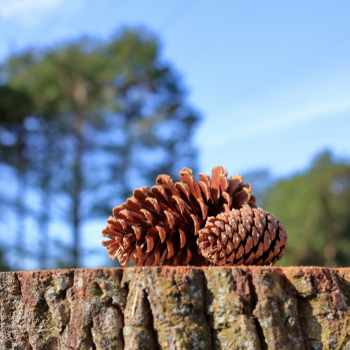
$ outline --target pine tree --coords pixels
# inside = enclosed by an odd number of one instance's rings
[[[37,190],[41,194],[42,204],[38,219],[42,233],[41,250],[49,253],[47,226],[52,217],[62,217],[72,229],[71,266],[81,266],[81,229],[84,221],[112,209],[112,199],[123,198],[131,193],[132,189],[140,184],[147,185],[160,173],[173,174],[184,165],[194,166],[196,152],[191,143],[194,129],[199,119],[198,114],[186,103],[185,92],[174,69],[162,60],[158,42],[153,35],[141,30],[123,30],[107,42],[86,38],[44,50],[32,50],[12,56],[3,64],[2,69],[7,86],[29,96],[34,103],[34,109],[28,109],[24,123],[32,125],[26,144],[28,159],[33,170]],[[42,261],[48,260],[44,253]],[[1,158],[2,162],[12,162]]]

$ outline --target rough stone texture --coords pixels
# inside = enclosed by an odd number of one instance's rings
[[[26,350],[53,349],[71,350],[134,349],[236,349],[244,350],[275,349],[308,350],[350,349],[350,268],[332,269],[317,267],[296,267],[284,268],[262,267],[219,267],[203,268],[181,267],[153,267],[149,268],[105,269],[86,269],[0,273],[0,349]]]

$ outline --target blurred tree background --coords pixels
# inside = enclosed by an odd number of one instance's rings
[[[175,177],[183,166],[196,167],[196,152],[192,144],[192,136],[199,119],[197,112],[186,103],[186,96],[177,74],[169,64],[161,60],[158,42],[154,36],[142,29],[123,30],[107,42],[86,38],[44,50],[31,49],[9,57],[0,67],[0,152],[1,206],[0,223],[8,223],[10,216],[15,224],[16,239],[12,247],[6,246],[6,256],[12,256],[11,269],[25,269],[25,258],[30,257],[38,262],[38,268],[82,266],[81,255],[89,253],[83,250],[81,232],[83,224],[94,217],[109,215],[113,206],[131,194],[133,188],[153,184],[158,173],[168,173]],[[50,241],[50,224],[54,219],[67,224],[71,232],[70,244],[62,240]],[[26,246],[26,221],[29,217],[34,224],[39,238]],[[4,270],[8,267],[0,260],[0,268]],[[0,259],[5,250],[3,244]]]
[[[264,209],[273,213],[281,220],[287,230],[288,238],[288,248],[283,258],[278,264],[282,266],[297,265],[316,265],[332,267],[339,267],[350,266],[350,163],[346,161],[335,161],[330,151],[319,153],[308,171],[280,181],[266,190],[263,201]]]
[[[350,266],[350,257],[348,253],[350,249],[350,164],[349,160],[336,160],[333,154],[327,150],[319,153],[306,171],[296,174],[284,179],[276,179],[266,170],[255,171],[245,174],[244,178],[246,182],[251,182],[253,191],[257,196],[257,204],[275,215],[285,226],[288,236],[288,248],[282,260],[277,262],[276,266],[306,265],[313,265],[333,267],[341,267]]]
[[[100,217],[107,218],[113,207],[130,195],[133,188],[147,185],[152,187],[158,174],[165,173],[176,179],[180,169],[185,166],[196,169],[196,151],[193,145],[193,134],[200,119],[198,113],[186,101],[186,94],[179,77],[169,63],[161,61],[159,44],[153,35],[143,30],[122,30],[108,42],[84,38],[45,50],[33,49],[10,56],[0,67],[0,227],[8,232],[9,241],[0,242],[0,270],[26,269],[26,258],[35,261],[37,268],[74,267],[83,265],[82,256],[95,253],[82,245],[82,227],[92,219]],[[245,182],[251,182],[260,206],[276,215],[285,225],[289,241],[287,252],[279,265],[303,265],[350,266],[350,232],[350,165],[348,161],[335,160],[330,152],[322,152],[306,171],[283,179],[276,179],[267,171],[254,171],[244,175]],[[53,238],[50,232],[53,223],[65,224],[69,228],[71,240]]]

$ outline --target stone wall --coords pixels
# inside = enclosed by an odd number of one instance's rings
[[[0,273],[0,297],[1,309],[0,332],[0,349],[31,350],[35,349],[90,350],[113,349],[250,349],[292,349],[350,349],[350,269],[331,269],[316,267],[275,268],[271,267],[196,268],[188,267],[158,267],[160,268],[88,269]]]

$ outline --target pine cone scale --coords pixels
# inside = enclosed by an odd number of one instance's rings
[[[233,194],[239,187],[243,182],[242,176],[240,175],[235,175],[231,177],[229,183],[229,187],[226,192],[232,196]]]
[[[214,167],[212,171],[211,186],[211,196],[213,200],[213,204],[216,206],[217,206],[219,201],[220,195],[220,184],[219,186],[220,180],[220,174],[221,174],[223,170],[222,167],[218,166],[219,167]]]
[[[200,228],[201,226],[202,219],[201,222],[199,221],[198,217],[193,214],[191,214],[191,217],[193,221],[194,225],[194,232],[195,236],[197,236]]]
[[[227,242],[226,247],[226,254],[228,255],[233,251],[234,247],[234,246],[231,240]]]
[[[235,206],[238,207],[239,207],[248,202],[249,202],[250,196],[250,194],[246,188],[241,188],[243,189],[239,192],[237,194],[235,197],[236,199]]]
[[[200,181],[199,185],[200,185],[201,190],[204,196],[205,202],[208,205],[209,202],[212,202],[212,200],[210,188],[207,184],[201,181]]]
[[[180,228],[179,227],[180,241],[180,249],[184,248],[186,244],[186,234],[184,230]]]
[[[232,241],[235,249],[239,249],[238,248],[241,242],[241,239],[237,232],[235,232],[233,236],[233,240]]]
[[[264,252],[263,247],[263,242],[260,241],[255,251],[255,255],[254,260],[256,260],[257,261],[261,259]]]
[[[280,237],[279,235],[280,244],[281,246],[285,246],[287,243],[286,234],[282,231],[280,231]]]
[[[264,254],[269,249],[271,242],[270,235],[268,231],[265,231],[264,234],[263,248]]]

